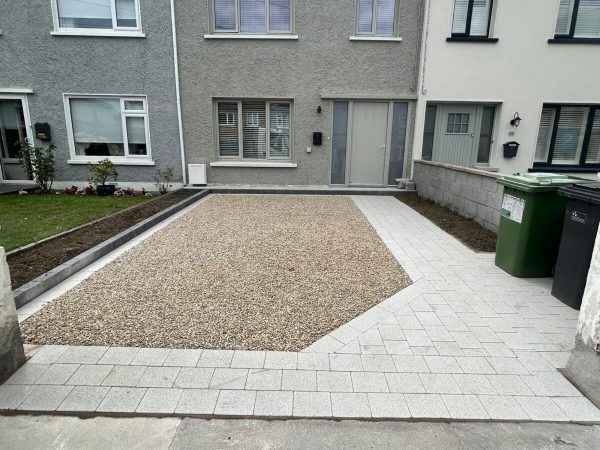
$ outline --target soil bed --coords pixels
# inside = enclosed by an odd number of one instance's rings
[[[201,204],[136,246],[22,323],[23,336],[28,344],[104,345],[147,347],[298,351],[407,286],[411,281],[363,215],[349,197],[280,195],[216,195]]]
[[[115,214],[61,236],[48,240],[19,252],[9,255],[7,259],[10,270],[13,289],[17,288],[50,270],[143,220],[196,193],[192,191],[179,190],[141,204],[135,207]]]
[[[451,235],[473,250],[481,252],[495,252],[497,237],[493,232],[484,228],[473,220],[465,218],[442,206],[416,195],[396,195],[396,198],[409,206]]]

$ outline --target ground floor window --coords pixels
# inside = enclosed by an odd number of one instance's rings
[[[291,102],[283,101],[243,100],[224,100],[216,102],[217,117],[218,151],[219,158],[228,159],[273,160],[289,160],[291,156],[290,146],[291,132]]]
[[[87,96],[85,97],[67,96],[67,123],[69,127],[73,157],[81,159],[90,158],[150,158],[150,152],[148,122],[146,101],[145,97],[129,97],[125,98],[108,96],[100,97]]]
[[[540,167],[547,166],[570,168],[592,168],[597,169],[600,165],[600,106],[564,105],[544,105],[541,116],[536,147],[534,166]]]

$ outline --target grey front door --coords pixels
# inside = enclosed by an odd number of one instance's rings
[[[349,185],[385,186],[385,171],[387,152],[389,103],[377,102],[354,102],[352,108],[350,165],[349,170]]]
[[[434,150],[433,160],[440,162],[444,162],[469,167],[474,164],[475,149],[478,142],[479,125],[478,123],[477,106],[463,105],[444,105],[438,107],[438,118],[436,122]]]

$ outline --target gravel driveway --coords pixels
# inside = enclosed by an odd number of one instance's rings
[[[407,286],[411,281],[350,198],[329,196],[222,195],[211,198],[147,239],[21,324],[27,343],[46,344],[103,345],[178,348],[204,348],[299,351],[319,338]]]

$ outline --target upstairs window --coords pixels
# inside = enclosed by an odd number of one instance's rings
[[[485,38],[489,36],[489,32],[492,12],[493,0],[455,0],[454,5],[454,10],[452,26],[452,37],[472,37]]]
[[[560,0],[558,15],[555,32],[555,38],[600,38],[600,0]]]
[[[291,33],[292,29],[292,0],[213,0],[213,26],[215,32],[244,33],[253,34],[286,33]]]
[[[362,35],[383,36],[390,37],[395,35],[396,11],[396,0],[357,0],[357,14],[356,35]]]
[[[139,4],[138,0],[95,0],[91,1],[73,0],[53,0],[55,3],[55,21],[57,26],[57,30],[76,30],[87,29],[123,31],[131,31],[140,30],[140,19]]]

